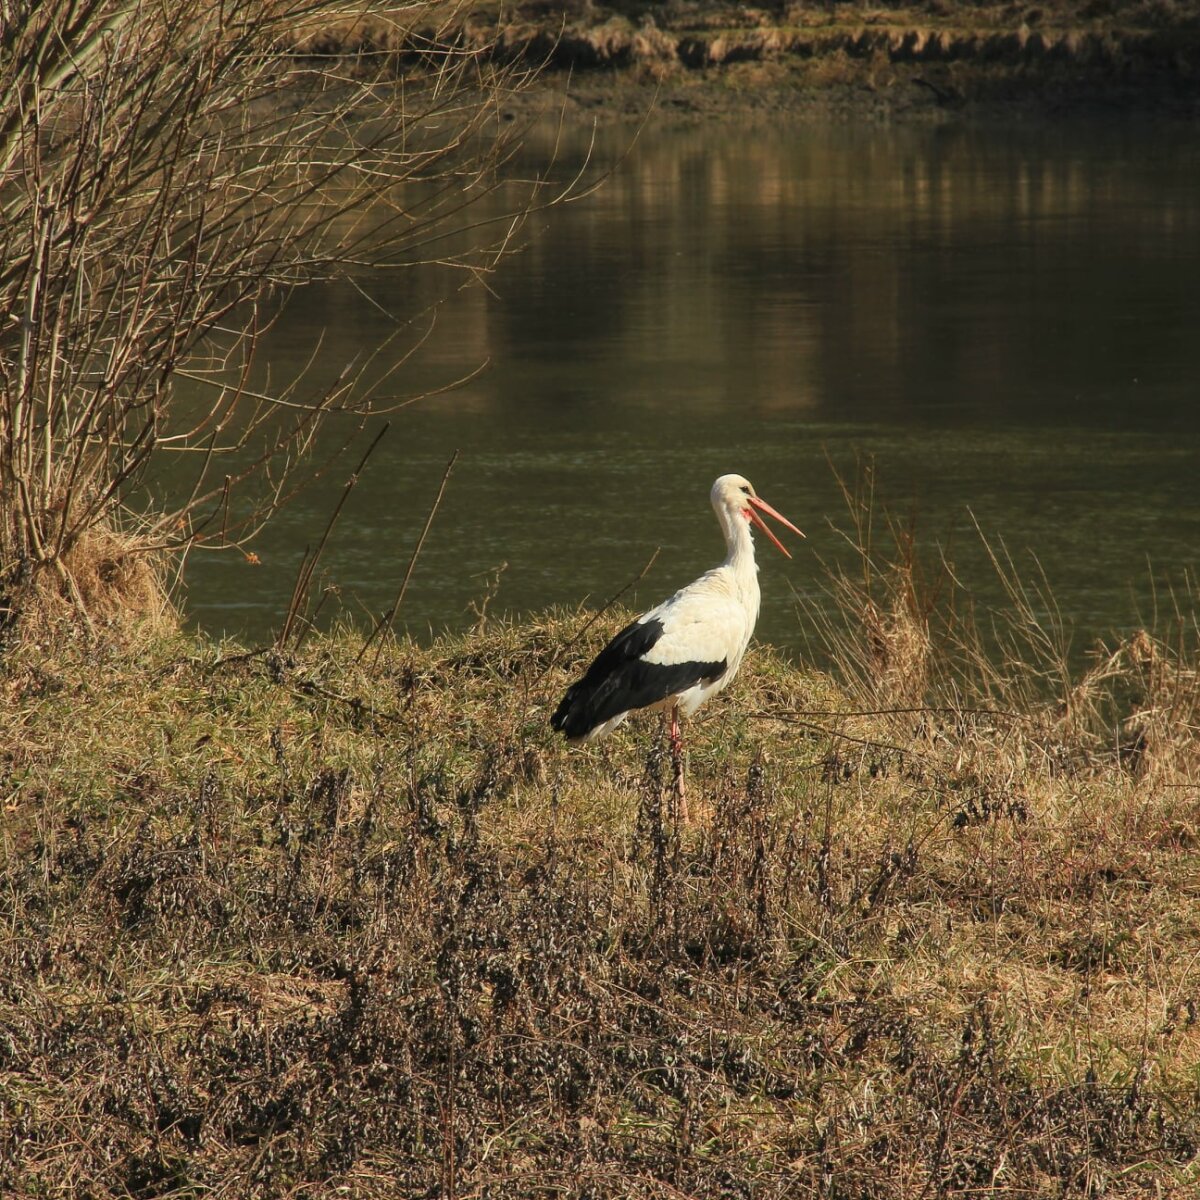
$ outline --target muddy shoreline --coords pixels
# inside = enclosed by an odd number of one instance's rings
[[[1015,121],[1128,120],[1194,120],[1200,117],[1200,96],[1078,83],[1074,85],[1039,83],[979,94],[948,93],[916,71],[898,70],[882,80],[865,78],[810,86],[784,69],[754,72],[708,71],[666,81],[648,81],[627,70],[573,74],[545,73],[530,90],[506,99],[504,110],[506,117],[561,113],[602,123],[633,122],[648,119],[656,123],[796,121],[874,123],[931,123]]]

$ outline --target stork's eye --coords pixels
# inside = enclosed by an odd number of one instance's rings
[[[747,484],[741,486],[740,490],[745,494],[749,495],[751,491],[751,487]]]

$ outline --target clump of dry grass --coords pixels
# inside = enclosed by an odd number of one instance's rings
[[[1044,576],[1024,580],[1005,550],[985,544],[1005,603],[993,612],[980,612],[950,563],[919,554],[914,529],[890,522],[879,532],[869,472],[855,489],[843,488],[850,516],[849,561],[827,567],[826,603],[806,606],[818,657],[829,663],[851,702],[893,740],[910,741],[916,726],[928,750],[956,763],[988,759],[993,772],[1028,778],[1031,772],[1123,777],[1129,773],[1185,789],[1198,782],[1197,734],[1200,730],[1200,634],[1191,591],[1176,603],[1165,633],[1142,629],[1096,644],[1081,662]]]
[[[1187,1195],[1198,1179],[1195,863],[1200,839],[1200,793],[1113,755],[1051,760],[1010,719],[967,711],[866,714],[852,688],[760,649],[690,731],[692,792],[712,813],[705,826],[679,830],[669,819],[661,745],[652,725],[636,721],[593,749],[566,750],[546,724],[561,688],[623,616],[613,613],[577,641],[578,615],[487,628],[425,648],[387,642],[375,667],[355,634],[313,639],[292,656],[211,646],[176,633],[110,647],[98,664],[73,644],[52,657],[20,644],[0,663],[3,832],[0,873],[7,937],[0,945],[0,1191],[17,1195],[167,1196],[219,1191],[232,1195],[741,1196]]]
[[[21,638],[45,646],[75,634],[102,633],[107,637],[143,636],[150,631],[162,632],[177,624],[177,613],[169,597],[163,555],[141,544],[136,534],[119,532],[104,524],[86,530],[62,557],[57,570],[41,570],[6,579],[0,592],[0,637],[7,643]]]

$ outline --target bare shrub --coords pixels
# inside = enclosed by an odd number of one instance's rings
[[[344,441],[388,403],[365,398],[355,386],[377,348],[320,390],[296,380],[265,395],[248,388],[248,370],[260,334],[291,287],[353,267],[440,262],[469,276],[491,269],[539,185],[534,181],[515,199],[511,217],[489,228],[472,228],[472,202],[503,184],[498,170],[517,142],[519,127],[498,121],[498,106],[527,73],[495,64],[483,35],[465,38],[458,4],[412,3],[372,16],[370,45],[351,37],[371,6],[320,0],[187,0],[168,6],[145,0],[6,0],[0,13],[0,590],[10,615],[45,590],[38,577],[50,575],[78,613],[93,607],[71,553],[97,528],[126,539],[128,552],[241,546],[297,487],[318,430],[335,413],[344,417]],[[182,406],[175,386],[183,375],[208,387],[208,403]],[[142,492],[149,472],[169,482],[166,500],[149,507]],[[313,29],[334,29],[341,41],[316,47]],[[332,52],[339,43],[355,48],[352,57]]]

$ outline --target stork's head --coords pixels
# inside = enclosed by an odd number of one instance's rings
[[[716,479],[711,491],[711,502],[719,517],[723,517],[731,524],[736,520],[746,520],[761,529],[778,549],[787,557],[792,557],[759,514],[766,513],[800,536],[806,536],[797,527],[765,501],[758,496],[752,484],[743,476],[736,474],[726,474]]]

